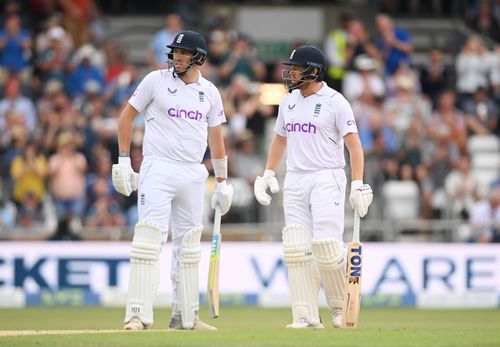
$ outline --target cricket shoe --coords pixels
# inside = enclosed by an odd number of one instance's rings
[[[323,329],[324,327],[322,323],[318,322],[310,321],[306,319],[298,319],[298,320],[286,326],[287,329]]]
[[[147,328],[147,326],[137,317],[133,317],[129,322],[125,324],[124,329],[125,330],[146,330]]]
[[[341,328],[342,325],[343,311],[342,309],[334,309],[332,315],[332,324],[334,328]]]
[[[212,331],[217,330],[217,328],[206,323],[197,318],[194,322],[193,327],[192,329],[186,329],[182,326],[182,322],[181,317],[178,313],[172,316],[172,317],[169,324],[169,330],[195,330],[208,331]]]

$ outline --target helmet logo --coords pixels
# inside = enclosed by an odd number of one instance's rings
[[[291,53],[289,58],[290,60],[293,59],[294,55],[296,51],[295,48]]]
[[[177,39],[176,42],[176,43],[180,44],[181,43],[184,36],[184,34],[180,34]]]

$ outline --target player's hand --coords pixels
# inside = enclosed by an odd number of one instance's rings
[[[272,199],[270,195],[266,193],[267,189],[269,188],[271,193],[276,193],[280,190],[278,182],[275,176],[274,171],[270,170],[265,170],[263,176],[258,176],[255,181],[254,186],[254,194],[257,200],[261,205],[268,206]]]
[[[373,194],[372,189],[369,184],[363,184],[363,182],[359,180],[355,181],[352,181],[351,184],[350,203],[353,209],[358,213],[360,217],[364,217],[368,213],[368,208],[372,202],[373,198]]]
[[[221,182],[217,182],[215,190],[212,196],[211,207],[215,209],[218,205],[221,210],[221,215],[225,215],[229,210],[232,203],[233,195],[233,189],[232,185],[226,183],[226,180]]]
[[[112,166],[112,182],[114,187],[116,191],[126,196],[130,196],[130,194],[138,188],[138,173],[134,172],[131,166],[130,158],[126,157],[119,157],[119,163]]]

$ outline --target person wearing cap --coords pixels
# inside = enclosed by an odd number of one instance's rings
[[[112,169],[113,186],[120,193],[127,196],[138,189],[138,222],[135,226],[132,245],[130,278],[124,330],[145,330],[153,324],[153,302],[159,282],[159,255],[162,244],[166,242],[170,226],[172,233],[172,250],[171,273],[173,291],[172,296],[172,316],[169,329],[196,330],[216,330],[199,319],[199,294],[198,267],[201,255],[200,239],[203,230],[202,219],[205,185],[208,174],[206,167],[201,163],[207,148],[207,137],[215,176],[217,182],[212,200],[212,208],[219,208],[222,216],[228,212],[232,202],[233,188],[227,182],[227,161],[221,124],[226,121],[221,96],[216,87],[202,76],[199,70],[207,58],[207,45],[203,36],[195,31],[180,31],[168,46],[172,51],[167,54],[171,68],[152,71],[143,79],[120,114],[118,124],[119,159]],[[129,154],[132,136],[132,122],[140,111],[145,116],[145,131],[143,141],[143,159],[139,174],[133,171]]]
[[[267,188],[273,193],[280,191],[275,171],[286,152],[287,156],[286,164],[287,168],[284,184],[284,202],[285,226],[282,231],[284,258],[288,270],[292,315],[292,322],[286,328],[299,329],[322,329],[323,325],[319,316],[318,301],[319,288],[322,281],[333,327],[338,328],[342,325],[342,313],[346,288],[346,257],[343,240],[344,224],[344,204],[347,180],[345,172],[344,143],[349,152],[351,167],[351,184],[350,203],[355,213],[362,217],[366,215],[373,198],[372,188],[367,184],[363,184],[364,157],[353,112],[349,104],[342,94],[328,86],[323,80],[325,74],[326,62],[323,52],[314,46],[304,45],[293,50],[285,64],[289,66],[282,74],[288,93],[280,104],[274,131],[275,135],[270,146],[265,172],[255,180],[254,191],[257,201],[264,206],[271,204],[271,196],[267,194]]]
[[[40,71],[41,79],[44,84],[49,80],[56,79],[62,82],[65,82],[66,72],[70,57],[70,50],[67,41],[67,35],[64,29],[59,26],[54,26],[47,30],[47,36],[49,40],[48,47],[43,50],[39,55],[37,61],[37,65]]]
[[[374,58],[364,54],[356,56],[354,64],[356,71],[348,72],[343,82],[343,95],[351,102],[360,100],[368,104],[373,103],[374,100],[382,98],[385,94],[385,86],[384,81],[381,76],[376,72],[377,64]]]

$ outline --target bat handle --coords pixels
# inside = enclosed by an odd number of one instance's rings
[[[215,211],[214,221],[214,225],[213,234],[217,235],[220,234],[221,220],[221,210],[219,206],[216,206]]]
[[[355,210],[354,209],[353,228],[353,239],[352,237],[353,242],[360,242],[360,217],[357,211]]]

